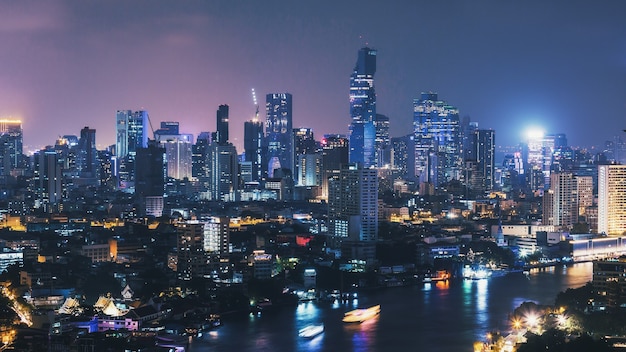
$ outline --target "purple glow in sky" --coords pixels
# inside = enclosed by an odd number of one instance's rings
[[[409,133],[412,127],[412,101],[423,91],[434,91],[482,127],[495,129],[498,144],[513,145],[522,140],[526,126],[539,124],[549,133],[566,133],[571,145],[598,145],[620,134],[626,123],[626,2],[618,0],[592,1],[454,1],[353,1],[223,0],[199,1],[0,1],[0,116],[22,119],[25,143],[30,150],[53,144],[58,135],[77,134],[84,125],[96,129],[99,150],[114,143],[116,109],[147,109],[155,130],[161,121],[180,121],[181,132],[215,131],[215,113],[219,104],[229,104],[231,140],[242,152],[243,123],[255,114],[250,91],[254,87],[260,99],[262,113],[265,93],[288,92],[293,94],[294,127],[312,127],[318,140],[325,133],[347,133],[350,121],[348,102],[349,77],[359,48],[367,44],[378,50],[378,68],[375,78],[378,112],[390,117],[392,137]]]

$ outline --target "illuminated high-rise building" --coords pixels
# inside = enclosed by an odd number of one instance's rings
[[[322,154],[322,199],[328,199],[328,183],[329,179],[336,178],[340,171],[342,165],[348,164],[349,156],[349,139],[342,135],[332,135],[328,134],[321,140]]]
[[[89,179],[93,180],[93,183],[98,183],[99,179],[98,172],[99,171],[98,164],[96,146],[96,130],[85,126],[80,133],[80,137],[77,148],[77,165],[79,177],[82,179]]]
[[[489,191],[493,190],[494,186],[495,155],[495,131],[480,129],[474,132],[475,144],[475,154],[479,173],[481,174],[483,181],[483,186],[485,191]]]
[[[135,195],[140,205],[139,213],[143,216],[146,215],[158,217],[163,216],[165,181],[165,157],[166,149],[156,141],[150,140],[146,148],[137,148],[137,154],[135,176]]]
[[[34,153],[34,176],[32,180],[36,196],[34,207],[42,209],[46,213],[58,212],[63,198],[63,184],[62,165],[60,161],[56,150],[50,147]]]
[[[0,176],[9,175],[11,170],[22,167],[23,149],[23,134],[21,121],[17,120],[0,119]]]
[[[149,117],[147,111],[118,110],[116,113],[116,146],[115,150],[116,168],[116,175],[118,178],[118,187],[123,190],[134,191],[134,175],[136,152],[138,148],[146,148],[148,143],[148,135]]]
[[[275,93],[266,95],[266,115],[267,173],[269,178],[274,177],[274,170],[279,168],[290,169],[293,173],[294,167],[293,142],[292,111],[292,95],[288,93]]]
[[[255,118],[256,119],[244,122],[244,149],[245,161],[250,163],[251,181],[260,182],[264,177],[264,147],[265,143],[263,123]]]
[[[181,180],[186,179],[191,179],[193,175],[192,171],[193,167],[193,135],[189,134],[179,134],[175,135],[157,135],[157,140],[165,149],[165,156],[167,164],[167,176],[174,179]]]
[[[411,134],[400,137],[391,138],[391,154],[390,159],[392,168],[398,170],[398,175],[403,178],[410,179],[415,179],[415,156],[414,135]]]
[[[372,166],[376,166],[376,126],[375,122],[376,116],[376,97],[374,83],[374,75],[376,71],[376,60],[377,50],[365,47],[359,50],[356,64],[350,78],[350,90],[349,94],[351,122],[350,126],[349,161],[352,163],[359,163],[367,168]]]
[[[294,173],[296,176],[296,180],[298,180],[301,173],[300,168],[301,166],[300,161],[302,160],[302,156],[307,155],[314,154],[317,150],[317,144],[314,138],[313,132],[311,128],[293,128],[294,140]]]
[[[376,163],[377,167],[382,167],[390,163],[390,152],[389,148],[390,146],[389,123],[389,117],[381,114],[376,114],[375,121],[375,128],[376,134],[375,141],[375,145]]]
[[[138,111],[124,110],[118,110],[116,113],[117,128],[116,149],[116,156],[119,158],[123,158],[129,155],[134,156],[136,152],[137,148],[146,148],[148,142],[149,120],[148,112],[142,110]]]
[[[437,186],[452,180],[457,180],[461,178],[462,170],[462,140],[459,115],[458,109],[438,99],[437,93],[421,93],[421,99],[414,99],[414,132],[415,154],[415,172],[420,181],[430,183]]]
[[[378,183],[377,170],[366,168],[359,164],[350,164],[342,166],[337,178],[329,180],[328,212],[329,218],[329,229],[332,245],[341,248],[342,257],[364,260],[370,263],[375,259],[375,245],[378,238]]]
[[[626,230],[626,217],[623,215],[626,214],[626,165],[598,165],[598,233],[603,233],[609,235],[622,235]]]
[[[543,199],[543,225],[550,225],[559,226],[563,229],[568,230],[575,224],[578,223],[579,206],[578,201],[578,183],[576,178],[571,172],[556,172],[551,174],[550,188],[544,192]]]

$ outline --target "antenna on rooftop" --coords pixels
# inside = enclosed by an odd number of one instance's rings
[[[258,121],[259,109],[258,103],[257,100],[256,93],[254,88],[252,88],[251,92],[252,94],[253,102],[255,106],[255,110],[254,121]]]

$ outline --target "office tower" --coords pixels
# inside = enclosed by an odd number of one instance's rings
[[[288,93],[266,94],[266,125],[267,161],[267,171],[268,177],[272,178],[275,169],[280,168],[285,168],[294,171],[293,142],[292,113],[292,95]]]
[[[23,135],[21,121],[19,120],[0,119],[0,176],[9,175],[11,170],[23,167]]]
[[[85,126],[80,133],[80,137],[77,148],[77,165],[79,177],[82,179],[92,179],[94,184],[98,184],[98,164],[96,146],[96,130]]]
[[[580,176],[576,175],[578,196],[578,203],[579,211],[578,209],[579,216],[583,216],[586,214],[587,208],[593,206],[594,193],[593,192],[593,180],[592,176]]]
[[[458,109],[438,99],[437,93],[421,93],[421,99],[414,99],[414,132],[415,154],[415,174],[421,181],[438,186],[452,180],[460,179],[462,167],[462,142]]]
[[[490,191],[494,189],[495,150],[495,131],[491,130],[474,130],[475,149],[475,153],[478,170],[483,180],[483,189],[486,191]]]
[[[376,114],[375,119],[375,153],[376,163],[377,167],[382,167],[390,163],[390,152],[389,147],[390,147],[389,124],[389,119],[387,116],[380,114]]]
[[[298,174],[296,178],[297,184],[300,186],[322,186],[322,153],[315,153],[313,154],[302,154],[298,155]]]
[[[149,117],[147,111],[118,110],[116,113],[116,160],[116,175],[118,178],[118,188],[130,191],[134,190],[134,177],[136,150],[139,148],[146,148],[148,141],[148,133]]]
[[[408,179],[415,179],[415,154],[414,135],[410,134],[405,136],[391,138],[391,164],[392,168],[397,169],[400,177]]]
[[[374,84],[374,75],[376,71],[376,59],[377,51],[366,47],[359,50],[356,65],[350,77],[350,89],[349,93],[351,124],[350,127],[349,159],[351,163],[359,163],[368,168],[376,165],[375,141],[376,137],[375,116],[376,118],[376,98]]]
[[[598,165],[598,233],[603,233],[609,235],[622,235],[626,229],[626,217],[623,215],[626,214],[626,165]]]
[[[321,141],[322,153],[322,199],[328,199],[328,180],[339,174],[342,165],[348,164],[349,158],[349,141],[344,135],[324,135],[324,137]]]
[[[167,176],[174,179],[180,180],[192,178],[193,158],[193,135],[189,134],[179,134],[177,135],[169,136],[161,135],[159,141],[161,145],[165,148],[165,153],[167,165]]]
[[[192,148],[192,177],[198,180],[201,186],[202,191],[208,190],[208,174],[209,172],[207,163],[208,149],[211,143],[211,132],[201,132]]]
[[[229,140],[229,106],[224,104],[225,105],[220,105],[217,111],[216,118],[217,116],[217,142],[220,144],[226,144]]]
[[[551,173],[551,187],[543,194],[543,225],[550,225],[559,226],[565,230],[569,230],[574,224],[578,223],[578,194],[576,177],[571,172]]]
[[[146,215],[158,217],[163,215],[164,200],[163,202],[165,183],[165,161],[164,156],[166,149],[156,141],[150,140],[146,148],[137,148],[137,155],[135,177],[135,196],[140,206],[139,211],[140,215]]]
[[[112,154],[109,150],[97,150],[97,158],[98,170],[97,174],[99,178],[98,184],[103,187],[107,191],[111,191],[115,190],[116,184],[113,175],[114,175],[113,171]]]
[[[228,107],[224,105],[220,105],[217,116],[217,124],[220,131],[216,132],[216,137],[209,146],[206,161],[208,181],[208,192],[212,200],[229,201],[235,201],[239,199],[239,182],[240,184],[238,157],[235,146],[228,142]]]
[[[464,116],[461,120],[462,147],[464,155],[464,160],[477,160],[475,155],[476,149],[474,144],[475,142],[474,133],[478,128],[478,123],[471,121],[469,116]]]
[[[245,161],[251,163],[251,180],[255,182],[260,182],[264,177],[264,144],[265,146],[264,137],[263,123],[255,118],[254,120],[244,122],[244,149]]]
[[[208,190],[212,200],[231,201],[237,200],[239,188],[239,175],[237,154],[235,147],[231,144],[221,145],[215,142],[213,142],[208,149],[207,159],[209,184]]]
[[[61,203],[63,196],[62,171],[62,167],[56,152],[57,151],[49,147],[39,151],[34,154],[34,173],[33,182],[36,195],[34,208],[39,208],[48,213],[57,212],[61,210]]]
[[[378,236],[378,185],[377,170],[365,168],[358,163],[354,164],[350,163],[342,167],[337,178],[329,180],[328,212],[329,220],[329,231],[334,247],[340,246],[343,258],[366,260],[370,264],[375,258],[375,246]]]
[[[300,164],[301,156],[309,154],[314,154],[317,150],[317,146],[312,129],[308,128],[293,128],[294,140],[294,175],[300,175]],[[296,177],[296,181],[298,180],[299,176]]]
[[[118,110],[116,113],[117,128],[116,151],[117,158],[123,158],[129,155],[134,156],[137,148],[146,148],[148,140],[148,131],[149,117],[147,111]]]

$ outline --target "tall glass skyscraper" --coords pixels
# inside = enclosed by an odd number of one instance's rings
[[[252,181],[260,182],[264,177],[263,158],[264,134],[263,123],[255,118],[252,120],[244,122],[244,149],[245,161],[250,162],[251,164],[251,177]]]
[[[23,153],[23,137],[21,121],[17,120],[0,119],[0,175],[8,175],[12,169],[21,167],[21,161]]]
[[[439,185],[451,180],[461,178],[462,170],[462,139],[458,109],[448,104],[444,101],[438,100],[437,93],[421,93],[421,99],[414,99],[414,131],[415,153],[415,171],[421,182],[428,182],[435,185]]]
[[[292,113],[292,95],[288,93],[275,93],[266,95],[266,131],[267,153],[267,173],[269,178],[273,177],[273,173],[276,168],[285,168],[294,171],[293,142]]]
[[[353,72],[350,78],[350,91],[349,95],[350,103],[350,113],[352,120],[350,127],[350,149],[349,158],[351,163],[358,163],[367,168],[376,165],[376,154],[375,150],[376,130],[375,120],[376,114],[376,98],[374,86],[374,75],[376,71],[376,59],[377,51],[366,47],[359,50],[356,64]]]
[[[137,149],[142,148],[147,148],[148,142],[148,115],[147,111],[118,110],[116,113],[116,148],[115,152],[116,158],[116,175],[118,178],[118,184],[121,189],[134,190],[134,173],[136,153]]]

